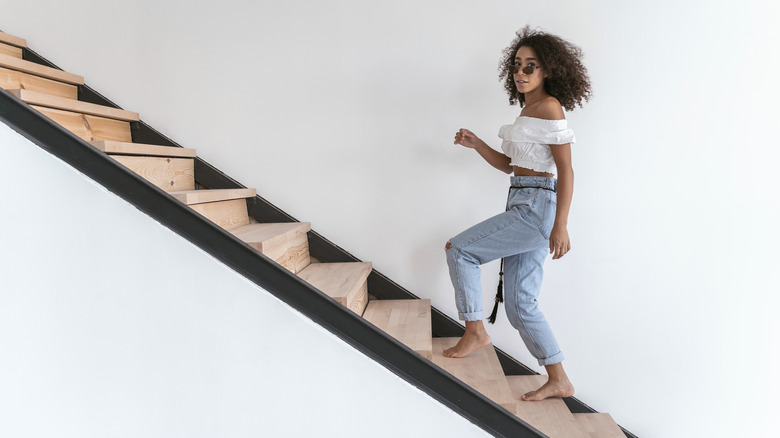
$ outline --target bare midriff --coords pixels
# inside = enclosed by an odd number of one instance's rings
[[[546,177],[550,178],[554,177],[554,174],[545,172],[540,172],[525,168],[521,167],[513,166],[515,176],[531,176]]]

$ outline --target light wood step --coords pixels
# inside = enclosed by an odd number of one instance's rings
[[[188,205],[193,209],[226,230],[230,230],[250,224],[247,208],[246,198],[256,196],[256,189],[218,189],[216,190],[193,190],[168,192],[181,202]]]
[[[27,43],[25,39],[3,32],[0,32],[0,42],[8,44],[22,48],[27,48]]]
[[[535,390],[542,386],[547,380],[547,376],[535,375],[527,376],[507,376],[507,380],[517,403],[516,415],[523,420],[552,438],[567,438],[588,437],[584,432],[564,402],[562,398],[552,398],[541,401],[523,401],[520,397],[527,392]]]
[[[183,203],[190,205],[223,201],[238,199],[249,198],[256,196],[256,189],[252,188],[239,188],[235,189],[194,190],[170,192],[170,194]]]
[[[492,344],[477,350],[462,358],[450,358],[443,356],[443,351],[456,345],[460,338],[433,338],[432,346],[433,362],[448,372],[506,409],[510,412],[514,413],[516,409],[516,403],[507,383],[507,379],[500,364],[498,357]]]
[[[13,89],[23,89],[30,90],[70,99],[77,99],[78,95],[78,88],[74,85],[67,84],[60,82],[13,70],[0,68],[0,87],[8,90]]]
[[[232,229],[231,233],[257,250],[286,268],[297,275],[310,264],[309,246],[307,233],[311,230],[311,225],[307,222],[300,223],[273,223],[251,224]]]
[[[126,142],[110,141],[91,141],[90,143],[99,150],[108,154],[131,155],[153,156],[160,157],[192,158],[196,157],[196,149],[165,146],[146,144]]]
[[[617,424],[608,413],[584,413],[580,414],[573,414],[574,418],[585,432],[585,437],[590,438],[625,438],[625,435]]]
[[[432,359],[432,338],[431,307],[429,299],[409,299],[407,300],[373,300],[369,301],[363,317],[370,322],[424,357],[430,360]]]
[[[352,262],[348,263],[318,263],[310,265],[300,273],[299,277],[306,281],[338,302],[359,315],[363,314],[367,301],[367,278],[372,269],[372,264],[368,262]]]
[[[2,43],[0,43],[0,54],[6,55],[21,59],[23,58],[23,49],[18,47]]]
[[[165,191],[186,191],[195,189],[194,167],[194,159],[190,158],[179,158],[142,156],[108,155],[112,158],[153,184]]]
[[[65,98],[34,91],[21,89],[10,89],[9,92],[18,98],[31,105],[35,105],[50,108],[113,119],[125,121],[138,121],[140,117],[138,113],[72,99]]]
[[[129,122],[65,111],[32,105],[32,107],[45,115],[76,135],[87,141],[100,140],[111,140],[123,142],[131,142],[132,138],[130,124]]]
[[[75,85],[80,85],[84,84],[84,80],[82,76],[77,75],[39,64],[14,57],[6,54],[0,54],[0,67],[6,68],[32,74],[38,76],[63,82]]]

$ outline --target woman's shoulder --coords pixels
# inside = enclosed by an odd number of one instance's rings
[[[521,116],[547,120],[565,120],[565,118],[562,106],[556,98],[552,96],[549,96],[530,106],[526,106],[521,112]]]

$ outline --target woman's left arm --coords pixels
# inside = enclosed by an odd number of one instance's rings
[[[553,256],[554,260],[562,257],[571,249],[571,245],[567,229],[568,218],[573,192],[573,182],[574,176],[571,157],[571,144],[563,144],[561,145],[550,145],[552,153],[558,171],[557,194],[557,206],[556,215],[550,238],[550,252]]]

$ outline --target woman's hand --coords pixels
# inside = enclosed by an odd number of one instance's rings
[[[553,254],[553,260],[559,259],[569,252],[571,248],[568,232],[565,225],[556,225],[553,226],[549,240],[550,244],[550,254]]]
[[[456,133],[455,138],[454,144],[459,144],[465,147],[475,149],[480,140],[475,134],[470,131],[466,129],[462,128]]]

